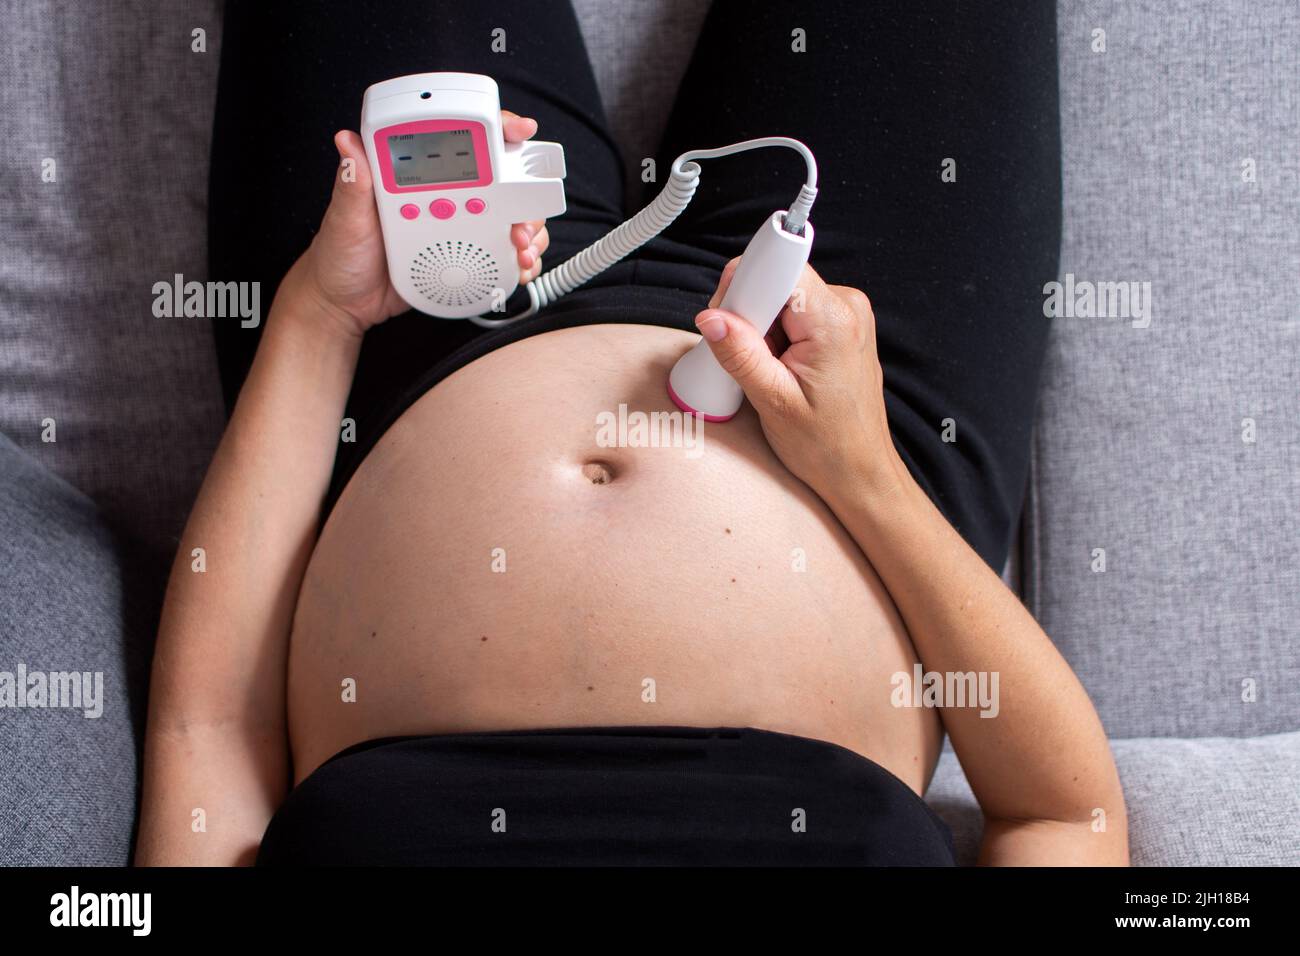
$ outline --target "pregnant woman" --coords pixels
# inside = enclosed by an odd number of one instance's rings
[[[496,331],[410,312],[389,284],[366,156],[354,126],[365,86],[396,75],[442,69],[489,74],[500,84],[507,140],[527,139],[539,126],[567,149],[569,211],[558,221],[515,226],[522,280],[574,254],[624,219],[623,174],[572,11],[564,4],[228,4],[212,169],[212,276],[279,286],[258,342],[236,323],[217,327],[227,384],[237,403],[181,542],[155,650],[138,863],[713,863],[952,864],[951,834],[921,800],[947,732],[985,816],[981,860],[990,864],[1127,863],[1124,802],[1103,729],[1084,691],[1050,641],[999,578],[1018,515],[1046,328],[1040,290],[1055,274],[1061,220],[1053,5],[821,4],[809,9],[717,2],[707,18],[659,149],[659,170],[682,151],[766,135],[792,135],[811,145],[823,171],[811,267],[768,341],[716,305],[745,242],[803,181],[799,157],[776,149],[707,162],[695,202],[666,235],[535,317]],[[605,447],[597,422],[617,410],[670,412],[666,374],[701,332],[749,399],[735,420],[705,427],[698,455],[666,447]],[[987,693],[953,696],[964,677]]]

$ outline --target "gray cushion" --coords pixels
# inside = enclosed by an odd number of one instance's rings
[[[610,131],[621,150],[626,164],[625,183],[629,197],[640,195],[640,161],[654,156],[681,80],[711,0],[641,0],[613,3],[608,0],[572,0],[607,116]]]
[[[88,499],[0,436],[0,567],[5,569],[0,595],[0,671],[16,676],[21,665],[29,672],[102,673],[102,702],[99,717],[87,717],[84,699],[82,709],[0,707],[0,865],[121,865],[127,862],[135,813],[137,741],[143,717],[142,694],[155,607],[130,597],[142,589],[132,587],[131,562],[119,560],[119,544]]]
[[[1034,449],[1034,479],[1028,515],[1026,601],[1081,676],[1112,736],[1238,736],[1300,729],[1300,532],[1300,187],[1300,20],[1294,0],[1181,0],[1160,4],[1084,0],[1059,4],[1066,224],[1061,269],[1084,281],[1150,281],[1154,300],[1150,328],[1135,328],[1125,319],[1056,319]],[[1093,28],[1106,30],[1106,53],[1091,52]],[[1244,418],[1256,421],[1257,442],[1242,442]],[[1090,569],[1095,548],[1105,548],[1106,572]],[[1242,182],[1244,159],[1255,160],[1256,182]],[[1256,701],[1243,701],[1243,681],[1255,681]]]
[[[1228,738],[1179,739],[1155,738],[1112,741],[1112,750],[1121,775],[1129,816],[1131,857],[1135,866],[1300,865],[1300,731],[1250,739]],[[952,828],[960,864],[974,864],[982,831],[981,814],[953,752],[944,753],[925,799]]]
[[[0,215],[0,431],[96,501],[111,520],[136,532],[156,557],[171,551],[220,431],[223,419],[211,326],[203,319],[160,319],[152,316],[152,285],[179,272],[189,278],[206,278],[206,202],[208,154],[217,68],[219,0],[164,4],[135,0],[107,5],[40,2],[6,5],[0,40],[0,163],[8,172]],[[208,29],[208,53],[191,53],[191,29]],[[55,419],[57,442],[42,442],[42,419]],[[42,182],[42,160],[55,159],[56,182]]]

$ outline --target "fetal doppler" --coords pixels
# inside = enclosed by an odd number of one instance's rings
[[[717,148],[687,151],[673,161],[666,186],[644,210],[568,260],[526,284],[529,307],[517,316],[497,316],[519,284],[516,250],[510,239],[511,224],[557,216],[565,212],[563,146],[550,142],[505,143],[496,82],[484,75],[442,72],[397,77],[369,87],[363,98],[361,130],[371,170],[391,281],[401,297],[413,308],[437,318],[466,319],[488,328],[525,319],[594,277],[661,233],[687,207],[700,181],[699,161],[772,145],[795,149],[805,158],[807,177],[790,209],[772,212],[749,242],[720,306],[743,317],[765,335],[789,299],[809,256],[814,230],[807,218],[816,195],[817,167],[806,145],[787,137],[764,137]],[[733,417],[744,399],[742,390],[719,365],[703,338],[676,363],[669,376],[668,393],[678,407],[717,423]]]

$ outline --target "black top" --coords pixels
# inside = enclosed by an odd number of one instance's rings
[[[762,730],[618,727],[404,737],[365,742],[337,754],[296,787],[271,821],[260,850],[258,865],[900,865],[953,866],[952,834],[942,820],[904,783],[874,762],[835,744]]]

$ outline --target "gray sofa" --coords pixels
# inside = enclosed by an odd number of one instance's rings
[[[1014,584],[1086,684],[1111,735],[1127,796],[1136,864],[1300,864],[1300,11],[1294,0],[1062,1],[1059,5],[1066,228],[1061,271],[1085,282],[1150,282],[1150,323],[1071,317],[1055,321]],[[219,0],[98,6],[0,0],[0,175],[6,178],[0,221],[0,600],[0,671],[15,665],[106,672],[104,717],[0,710],[0,864],[125,863],[133,821],[144,667],[167,560],[223,423],[215,359],[207,322],[159,321],[150,315],[151,284],[174,273],[204,275],[207,153],[220,38]],[[706,5],[705,0],[576,0],[613,127],[630,157],[645,155],[658,132]],[[961,860],[971,861],[981,818],[954,754],[945,753],[927,798],[954,828]],[[194,29],[206,30],[207,52],[191,50]],[[56,182],[41,181],[45,158],[56,159]]]

